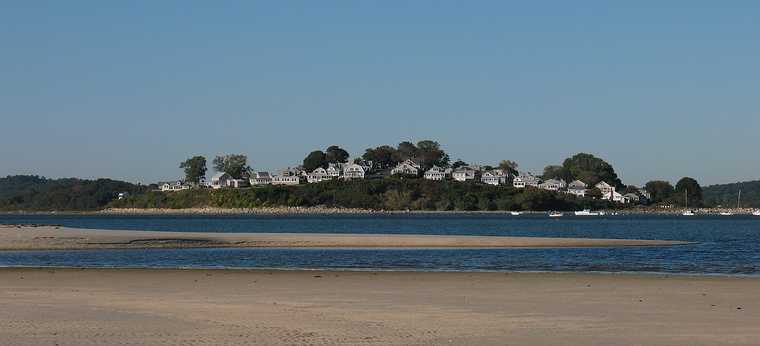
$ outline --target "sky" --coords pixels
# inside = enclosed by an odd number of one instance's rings
[[[452,158],[492,165],[506,158],[518,162],[522,170],[540,173],[544,167],[579,152],[592,153],[610,162],[626,184],[640,184],[653,179],[676,180],[683,176],[695,177],[702,185],[760,179],[760,1],[540,1],[127,1],[0,1],[0,175],[35,174],[51,177],[111,178],[146,183],[182,177],[179,162],[193,155],[246,154],[255,170],[273,170],[299,164],[308,152],[337,144],[359,157],[367,147],[428,139],[439,141]]]

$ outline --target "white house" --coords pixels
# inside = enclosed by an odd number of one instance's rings
[[[431,180],[441,181],[446,179],[450,174],[450,170],[437,166],[434,165],[433,167],[426,171],[424,175],[424,179]]]
[[[352,164],[354,163],[344,166],[343,178],[348,180],[353,179],[364,179],[366,171],[364,167],[358,164]]]
[[[529,173],[521,173],[516,177],[514,178],[513,183],[513,187],[518,188],[524,188],[528,186],[538,187],[540,183],[540,179],[536,177]]]
[[[596,188],[600,190],[603,199],[612,199],[608,197],[611,195],[611,192],[615,191],[615,188],[609,184],[603,181],[595,185]]]
[[[636,193],[628,193],[623,196],[626,199],[628,203],[636,203],[640,202],[641,197]]]
[[[215,189],[219,189],[221,188],[230,186],[230,182],[233,178],[228,174],[224,172],[220,172],[218,173],[212,177],[211,182],[211,187]]]
[[[455,169],[452,174],[452,178],[456,181],[463,182],[470,180],[474,180],[476,177],[476,171],[468,167],[460,167],[456,169]]]
[[[553,191],[558,191],[563,190],[567,187],[567,183],[562,179],[549,179],[540,184],[539,183],[539,188],[546,190]]]
[[[602,199],[608,200],[619,203],[629,203],[630,201],[627,197],[616,191],[612,190],[611,190],[605,194],[603,192],[602,197]]]
[[[332,163],[331,162],[326,170],[326,174],[331,178],[336,178],[340,176],[341,169],[340,166]]]
[[[326,169],[319,167],[307,175],[307,182],[310,183],[316,183],[332,179],[332,176],[329,175]]]
[[[568,189],[567,192],[578,197],[585,197],[587,189],[587,184],[579,180],[575,180],[568,185]]]
[[[272,185],[298,185],[300,182],[300,177],[296,175],[278,175],[280,176],[276,176],[272,177]]]
[[[481,179],[482,183],[493,185],[507,184],[508,174],[505,170],[497,169],[493,169],[495,170],[488,171],[482,174]]]
[[[399,163],[396,167],[391,170],[391,174],[394,175],[400,174],[401,175],[411,175],[415,176],[419,175],[420,166],[412,160],[406,160],[403,162]]]
[[[160,190],[166,192],[178,191],[191,189],[193,185],[187,184],[182,180],[178,180],[177,182],[171,183],[168,182],[163,184],[160,186]]]
[[[272,177],[269,172],[255,172],[250,178],[250,184],[255,186],[258,185],[268,185],[272,183]]]
[[[228,187],[234,188],[238,188],[249,187],[250,185],[249,179],[232,179],[228,181]]]

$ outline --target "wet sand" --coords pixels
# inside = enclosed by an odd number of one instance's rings
[[[757,345],[760,335],[760,279],[731,277],[698,277],[580,274],[450,273],[205,270],[49,269],[0,269],[0,345],[387,345]]]
[[[687,244],[686,242],[653,240],[563,238],[476,236],[400,235],[340,234],[257,233],[215,233],[91,230],[46,226],[1,226],[0,231],[0,250],[46,250],[156,248],[244,247],[338,248],[534,248],[557,247],[601,247],[624,246],[662,246]]]

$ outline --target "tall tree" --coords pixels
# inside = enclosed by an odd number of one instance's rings
[[[412,160],[416,160],[418,153],[418,148],[412,143],[408,141],[405,141],[398,144],[396,152],[394,156],[394,160],[396,163],[404,161],[408,159]]]
[[[216,156],[213,162],[214,167],[217,172],[224,172],[236,179],[240,179],[243,178],[249,174],[251,169],[247,163],[247,156],[240,154],[230,154],[224,155]]]
[[[303,161],[303,167],[308,173],[316,169],[321,167],[323,168],[327,167],[327,155],[320,150],[310,152],[307,156]]]
[[[623,186],[622,182],[617,175],[611,165],[602,159],[586,153],[580,153],[563,161],[563,165],[574,179],[578,179],[592,186],[602,181],[604,181],[616,187]]]
[[[675,194],[672,199],[676,204],[682,204],[685,202],[684,195],[688,196],[688,201],[689,205],[697,207],[702,206],[703,198],[702,188],[696,180],[692,178],[688,177],[684,177],[679,180],[676,185],[675,190]]]
[[[195,156],[188,159],[180,164],[180,168],[184,169],[185,177],[186,182],[199,183],[202,177],[205,177],[207,170],[207,165],[206,158],[202,156]]]
[[[346,163],[349,157],[349,153],[345,150],[336,145],[334,145],[327,148],[325,153],[327,162],[332,163]]]
[[[655,203],[659,203],[668,200],[672,196],[674,192],[674,188],[669,182],[660,180],[653,180],[655,181],[650,181],[645,184],[644,188],[651,196],[651,202]]]
[[[417,143],[416,150],[416,156],[423,169],[428,169],[433,166],[437,166],[444,167],[448,166],[450,159],[448,155],[441,148],[438,142],[430,140],[424,140]]]
[[[499,164],[499,168],[508,172],[513,176],[517,176],[519,174],[518,169],[519,166],[518,163],[510,160],[502,160]]]
[[[568,182],[572,181],[572,176],[567,168],[563,166],[555,165],[550,165],[545,167],[543,173],[542,177],[544,180],[553,179],[560,179],[564,180]]]
[[[396,152],[396,149],[392,147],[387,145],[383,145],[375,148],[368,148],[362,156],[363,160],[372,161],[377,168],[383,169],[391,167],[394,163],[394,156]]]

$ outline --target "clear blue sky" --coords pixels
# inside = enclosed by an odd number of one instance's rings
[[[366,147],[406,140],[437,139],[453,157],[475,163],[495,163],[504,158],[518,161],[523,169],[536,172],[577,152],[591,152],[610,161],[626,183],[640,184],[654,178],[673,180],[688,174],[707,184],[760,178],[760,1],[598,1],[494,2],[436,1],[133,1],[3,1],[0,10],[0,175],[30,173],[54,177],[108,177],[144,182],[180,177],[179,162],[193,154],[246,153],[256,169],[275,169],[299,163],[309,151],[337,144],[360,156]]]

